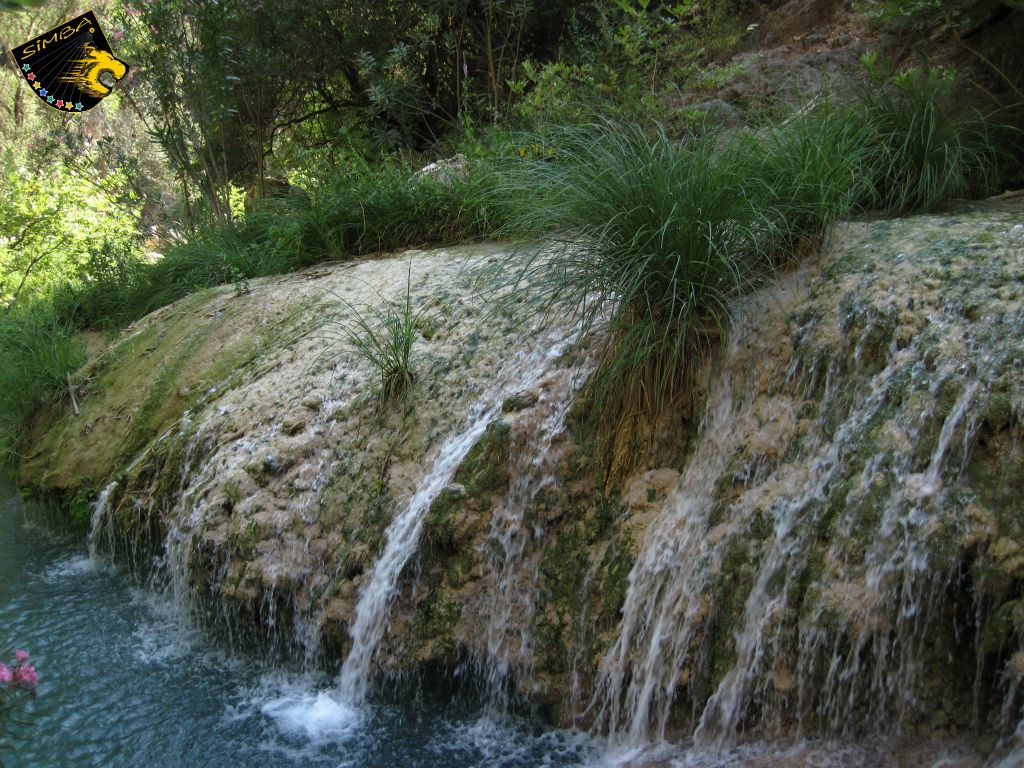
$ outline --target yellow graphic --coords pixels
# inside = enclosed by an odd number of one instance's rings
[[[61,81],[74,84],[83,92],[101,98],[109,94],[114,83],[124,77],[127,71],[126,65],[106,51],[96,50],[91,44],[87,44],[82,47],[86,58],[81,58],[74,61],[66,74],[60,78]],[[104,82],[103,75],[109,75],[110,79]]]

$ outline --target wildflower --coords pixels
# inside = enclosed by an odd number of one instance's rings
[[[34,666],[29,664],[24,664],[14,669],[14,682],[28,688],[34,688],[38,685],[39,677],[38,673]]]
[[[13,680],[13,673],[10,667],[0,661],[0,685],[10,684]]]
[[[115,30],[113,34],[114,38],[117,40],[121,40],[124,36],[124,35],[123,31],[119,30]]]
[[[15,658],[18,663],[22,663],[26,662],[29,658],[29,653],[21,649],[15,649]]]
[[[463,74],[465,78],[468,78],[469,71],[468,68],[468,64],[464,62],[463,63]]]

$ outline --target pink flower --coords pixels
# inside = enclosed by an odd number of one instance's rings
[[[113,34],[114,38],[117,40],[121,40],[124,36],[124,35],[123,31],[119,30],[115,30]]]
[[[15,658],[17,662],[22,663],[29,659],[29,652],[19,649],[15,649]]]
[[[13,673],[10,667],[0,661],[0,684],[10,684],[13,680]]]
[[[34,688],[38,685],[39,677],[37,670],[31,665],[27,664],[17,667],[14,671],[14,682],[28,688]]]

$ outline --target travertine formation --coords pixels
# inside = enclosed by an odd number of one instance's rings
[[[93,542],[148,563],[152,554],[178,595],[230,637],[315,663],[345,668],[360,696],[379,671],[434,667],[477,672],[498,706],[522,696],[547,705],[553,718],[602,729],[620,746],[691,737],[710,746],[797,734],[953,733],[1012,734],[1021,716],[1024,669],[1024,204],[1019,197],[932,216],[838,224],[819,258],[780,276],[738,308],[732,336],[707,365],[702,423],[669,425],[687,450],[641,467],[625,483],[611,485],[595,471],[568,403],[585,378],[592,339],[575,339],[568,316],[552,326],[524,321],[528,308],[480,296],[474,267],[512,257],[506,245],[414,252],[254,282],[249,296],[223,289],[182,301],[139,322],[80,374],[81,416],[55,411],[39,419],[21,482],[83,501],[94,495]],[[363,304],[404,300],[407,281],[418,317],[414,359],[417,381],[410,401],[377,411],[373,372],[332,331]]]

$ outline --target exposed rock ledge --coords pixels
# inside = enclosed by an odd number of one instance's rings
[[[515,391],[513,357],[524,350],[550,348],[551,338],[480,302],[464,272],[469,260],[505,259],[507,248],[490,245],[409,253],[256,281],[247,296],[226,288],[187,298],[136,323],[79,374],[81,416],[65,408],[40,415],[20,472],[21,484],[82,498],[108,488],[104,534],[119,551],[144,540],[162,548],[181,592],[197,595],[212,620],[250,628],[278,653],[309,649],[330,665],[342,659],[361,581],[379,551],[386,526],[424,477],[444,438],[458,430],[479,398],[505,388],[506,405],[429,510],[417,555],[405,569],[379,659],[384,668],[494,660],[496,598],[503,595],[501,661],[518,671],[517,685],[567,720],[587,709],[597,680],[616,680],[606,655],[615,641],[635,559],[669,531],[666,504],[707,434],[669,466],[648,466],[608,497],[567,429],[554,438],[554,482],[528,496],[511,564],[495,560],[499,511],[508,506],[538,429],[563,401],[585,357],[585,342],[557,357],[528,391]],[[743,657],[736,638],[752,626],[750,598],[781,536],[778,509],[819,472],[830,444],[835,471],[800,524],[814,527],[797,560],[788,560],[776,630],[751,698],[767,714],[744,716],[752,729],[836,728],[835,716],[849,714],[853,731],[878,727],[1005,730],[999,719],[1017,711],[1024,668],[1024,430],[1024,203],[1017,198],[944,215],[838,225],[825,254],[752,297],[739,318],[733,346],[708,369],[712,388],[726,374],[736,395],[723,471],[716,474],[705,542],[725,541],[690,625],[699,627],[703,641],[676,664],[669,729],[686,728]],[[850,691],[851,712],[832,710],[804,689],[817,672],[807,658],[810,630],[825,632],[833,654],[862,653],[865,675],[882,668],[879,653],[900,651],[904,621],[868,576],[881,540],[911,534],[933,591],[916,607],[931,612],[914,636],[915,670],[905,680],[912,692]],[[325,335],[324,314],[340,310],[337,296],[356,304],[403,296],[409,272],[414,307],[428,307],[414,350],[418,380],[411,413],[373,414],[371,371]],[[851,417],[884,388],[884,396],[862,421]],[[864,695],[895,700],[874,709]]]

